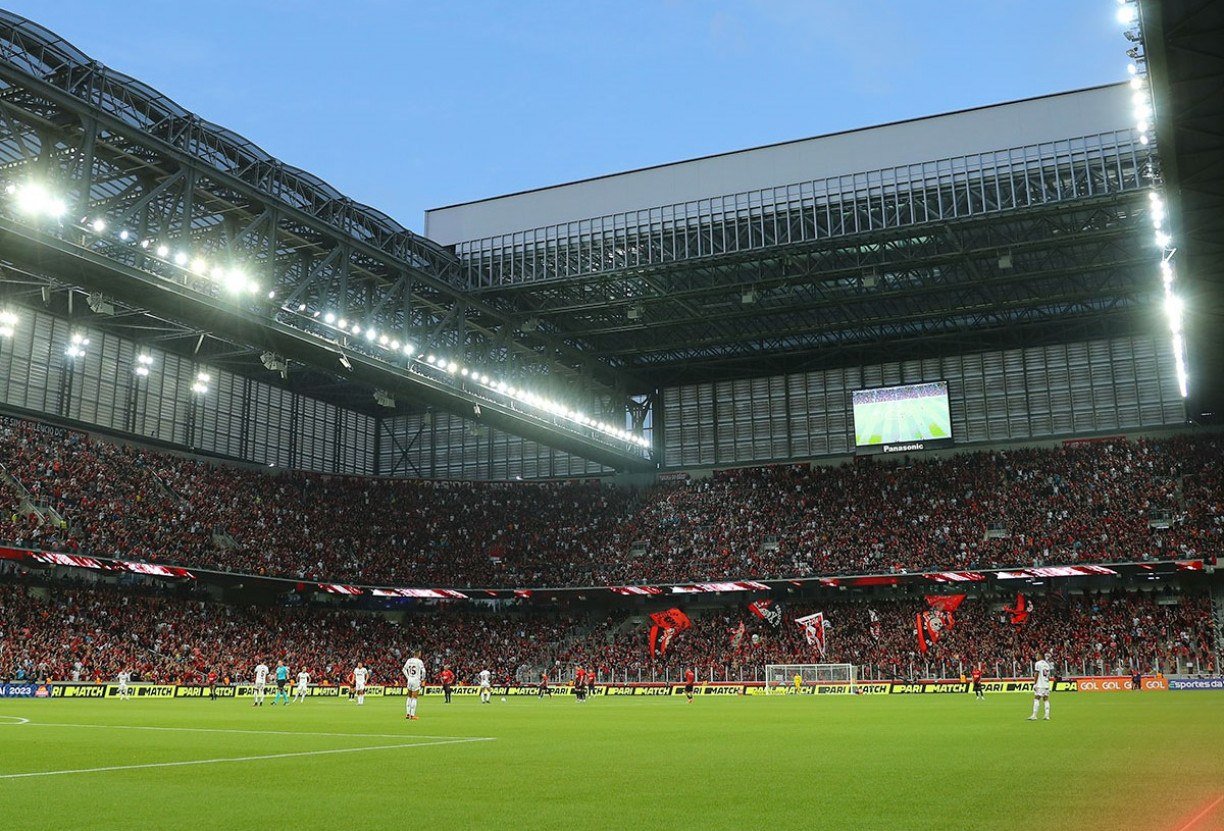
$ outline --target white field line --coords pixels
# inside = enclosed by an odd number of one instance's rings
[[[493,740],[488,738],[464,738],[427,742],[418,742],[388,745],[257,755],[237,757],[226,757],[197,760],[109,766],[91,768],[44,771],[10,774],[0,774],[0,780],[131,770],[231,763],[327,755],[419,747],[429,747],[443,745],[489,741]]]
[[[14,723],[0,723],[1,726],[84,728],[181,732],[225,733],[260,735],[293,736],[316,736],[350,738],[437,739],[460,739],[477,741],[492,740],[492,737],[483,737],[404,734],[384,734],[300,731],[261,730],[230,728],[214,728],[138,725],[122,725],[79,723],[57,723],[31,722],[24,720]]]

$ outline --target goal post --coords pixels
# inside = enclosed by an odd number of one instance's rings
[[[817,683],[834,683],[847,684],[853,687],[857,679],[856,667],[852,664],[844,663],[824,663],[820,664],[768,664],[765,668],[765,684],[767,692],[789,692],[793,689],[795,675],[799,676],[804,687]]]

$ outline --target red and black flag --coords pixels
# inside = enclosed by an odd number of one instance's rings
[[[691,621],[685,613],[678,608],[672,608],[664,611],[651,613],[650,617],[652,624],[649,635],[649,645],[651,657],[655,657],[657,653],[665,653],[670,644],[672,638],[676,633],[692,627]]]
[[[782,609],[770,599],[762,599],[749,604],[748,608],[750,612],[759,618],[767,622],[775,628],[780,628],[782,621]]]
[[[1017,593],[1014,606],[1005,606],[1004,611],[1010,614],[1010,624],[1017,626],[1025,625],[1032,610],[1032,606],[1022,593]]]
[[[825,619],[823,613],[816,613],[795,619],[795,623],[800,627],[809,646],[815,646],[819,651],[820,655],[824,657],[826,645],[825,631],[829,624]]]
[[[869,622],[869,630],[872,638],[878,642],[882,634],[882,627],[879,615],[874,609],[868,608]]]
[[[916,632],[919,651],[924,654],[928,651],[930,644],[937,643],[943,633],[952,629],[955,623],[955,613],[967,595],[957,595],[935,596],[930,595],[926,596],[929,609],[916,615]]]

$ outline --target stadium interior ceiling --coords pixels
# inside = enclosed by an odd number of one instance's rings
[[[722,249],[700,254],[614,250],[596,262],[555,247],[534,266],[554,277],[489,282],[455,251],[411,232],[379,212],[353,202],[317,178],[271,157],[246,139],[186,111],[145,84],[108,69],[46,29],[8,12],[0,12],[0,165],[10,181],[30,170],[75,188],[89,216],[128,224],[142,239],[174,239],[212,257],[239,252],[261,277],[258,296],[241,301],[149,275],[151,254],[81,230],[57,235],[0,212],[0,299],[34,305],[150,345],[369,414],[385,416],[373,393],[386,389],[410,410],[436,408],[471,416],[476,403],[489,424],[614,467],[652,469],[651,455],[584,430],[562,429],[495,400],[472,397],[429,372],[410,372],[318,333],[320,309],[350,312],[427,350],[498,370],[557,397],[587,401],[614,420],[632,395],[650,398],[665,386],[1163,331],[1159,284],[1142,186],[1076,191],[1076,197],[957,213],[958,193],[933,190],[912,194],[910,204],[867,199],[841,205],[818,235],[793,233],[801,219],[777,213],[766,221],[724,223]],[[1224,413],[1224,129],[1219,90],[1224,79],[1224,34],[1219,3],[1144,0],[1140,5],[1155,100],[1157,135],[1186,285],[1192,416]],[[940,206],[938,221],[889,222],[918,203]]]
[[[1163,176],[1170,196],[1170,211],[1177,242],[1181,273],[1186,286],[1188,357],[1192,379],[1189,413],[1192,418],[1220,422],[1224,409],[1224,95],[1224,4],[1199,0],[1142,0],[1139,4],[1145,36],[1144,44],[1155,103],[1155,127]]]

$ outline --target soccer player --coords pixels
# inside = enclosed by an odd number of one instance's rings
[[[117,679],[119,687],[118,692],[118,697],[122,700],[130,700],[130,695],[129,682],[131,677],[131,673],[125,670],[118,673]]]
[[[587,674],[587,693],[588,697],[594,696],[596,691],[596,669],[588,669]]]
[[[584,699],[585,689],[585,670],[578,666],[575,671],[575,676],[573,688],[576,701],[580,702]]]
[[[1132,691],[1142,691],[1143,686],[1142,683],[1142,672],[1137,669],[1133,672],[1131,680],[1132,686]]]
[[[210,700],[217,700],[216,688],[217,678],[217,673],[215,669],[208,671],[207,682],[209,689],[209,694]]]
[[[978,701],[984,700],[984,689],[982,683],[982,672],[980,666],[973,668],[971,674],[972,686],[975,697]]]
[[[296,702],[304,702],[308,694],[308,689],[310,674],[304,667],[297,675],[297,685],[293,699]]]
[[[451,703],[452,695],[452,688],[455,678],[454,674],[449,667],[444,665],[443,669],[439,675],[439,679],[441,683],[444,695],[444,703],[447,704]]]
[[[283,703],[287,706],[290,702],[287,687],[289,676],[289,669],[283,660],[278,660],[277,666],[275,672],[275,678],[277,690],[274,696],[273,707],[283,699]]]
[[[1040,702],[1044,701],[1044,720],[1050,720],[1050,695],[1052,666],[1048,660],[1048,655],[1038,654],[1038,659],[1034,666],[1035,675],[1034,682],[1034,697],[1032,713],[1028,720],[1037,720]]]
[[[254,672],[255,676],[253,697],[254,699],[253,706],[262,706],[265,696],[266,683],[269,672],[269,667],[261,661],[255,668]]]
[[[491,695],[491,674],[489,670],[485,669],[478,674],[479,692],[481,703],[486,704],[490,703]]]
[[[551,692],[549,688],[547,673],[541,673],[537,694],[538,698],[543,699],[545,695],[551,696]]]
[[[356,697],[356,701],[359,706],[364,704],[365,690],[367,680],[370,675],[369,670],[359,661],[356,668],[353,671],[353,691]]]
[[[800,694],[802,686],[802,678],[800,674],[796,673],[793,677],[793,693],[797,695]]]
[[[405,719],[418,720],[417,712],[417,701],[425,680],[425,666],[420,657],[421,652],[417,650],[405,663],[402,669],[403,674],[406,680],[407,694]]]
[[[693,703],[694,697],[695,673],[691,667],[686,669],[684,675],[685,688],[685,693],[688,703]]]

